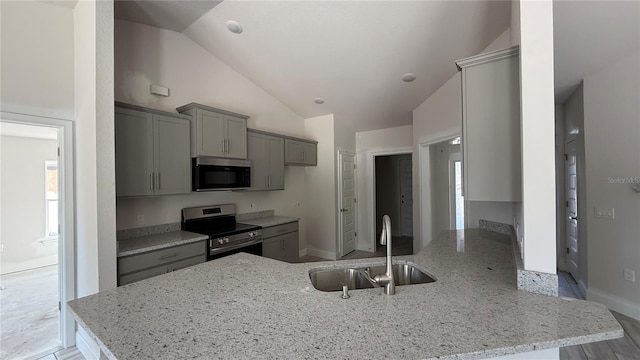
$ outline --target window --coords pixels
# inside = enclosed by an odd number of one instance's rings
[[[47,237],[58,237],[58,161],[45,161],[45,182],[46,184],[45,193],[46,223],[45,233]]]

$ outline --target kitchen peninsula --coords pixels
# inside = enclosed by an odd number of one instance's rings
[[[292,264],[242,253],[237,254],[72,301],[67,304],[78,322],[100,346],[103,353],[110,359],[248,359],[267,358],[290,359],[480,359],[604,340],[621,337],[624,331],[607,309],[598,303],[540,295],[517,290],[511,239],[507,236],[480,230],[446,231],[414,256],[395,257],[394,262],[414,262],[437,280],[433,283],[397,287],[395,296],[385,296],[381,288],[350,291],[350,299],[342,299],[339,292],[322,292],[314,289],[309,278],[309,270],[328,267],[339,268],[355,264],[366,265],[383,264],[383,258]]]

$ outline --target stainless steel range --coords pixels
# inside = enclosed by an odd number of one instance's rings
[[[182,208],[182,230],[208,235],[209,239],[207,243],[207,260],[212,260],[224,256],[239,252],[246,252],[258,255],[262,255],[262,231],[260,226],[249,225],[236,223],[236,208],[235,204],[225,204],[200,207]]]

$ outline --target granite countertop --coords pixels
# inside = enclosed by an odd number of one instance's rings
[[[467,230],[445,232],[416,255],[395,257],[396,262],[414,262],[438,280],[434,283],[396,287],[396,295],[386,296],[381,288],[350,291],[351,298],[343,300],[340,292],[323,292],[313,289],[307,271],[319,268],[343,268],[355,263],[363,265],[384,264],[383,258],[292,264],[240,253],[68,302],[71,313],[110,359],[171,359],[188,358],[211,359],[252,358],[291,359],[478,359],[617,338],[623,336],[623,330],[607,309],[598,303],[535,294],[517,290],[511,242],[508,236],[482,231]]]
[[[267,217],[263,217],[259,218],[242,220],[238,221],[238,222],[251,225],[260,226],[264,228],[269,227],[280,225],[297,221],[300,219],[294,217],[276,216],[269,216]]]
[[[156,250],[190,243],[205,240],[209,237],[208,236],[200,234],[184,231],[174,231],[150,235],[122,240],[118,241],[118,253],[117,257],[122,257]]]

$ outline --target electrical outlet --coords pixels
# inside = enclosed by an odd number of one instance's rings
[[[144,225],[145,223],[145,215],[143,214],[138,214],[136,220],[137,225]]]
[[[252,203],[251,202],[250,207],[251,209],[256,210],[257,208],[256,204]]]
[[[625,268],[623,276],[624,280],[632,282],[635,282],[635,272],[634,270]]]

